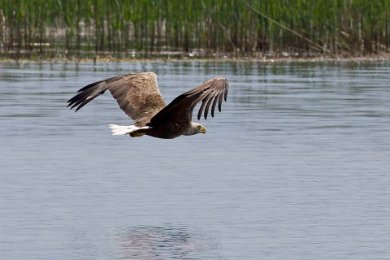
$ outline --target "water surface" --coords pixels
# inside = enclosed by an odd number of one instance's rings
[[[245,62],[224,63],[180,62],[147,62],[143,63],[73,64],[0,64],[0,259],[390,259],[390,62],[357,63],[282,63],[268,64]],[[76,113],[67,109],[64,104],[80,88],[92,82],[118,74],[149,69],[157,73],[162,94],[168,102],[181,93],[214,76],[225,76],[231,84],[228,100],[214,118],[200,121],[207,127],[207,134],[168,140],[150,138],[111,137],[107,123],[128,124],[128,120],[108,93],[98,98]]]

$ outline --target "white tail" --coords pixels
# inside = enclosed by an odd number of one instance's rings
[[[140,129],[139,128],[133,125],[126,126],[122,126],[113,124],[110,124],[109,127],[111,128],[112,134],[113,135],[125,135],[129,134],[134,131],[138,129]]]
[[[143,129],[147,129],[150,127],[138,127],[134,125],[124,126],[117,125],[113,124],[109,124],[110,129],[111,127],[112,135],[126,135],[138,130]]]

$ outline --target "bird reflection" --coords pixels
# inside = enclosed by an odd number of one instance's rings
[[[169,226],[165,227],[140,226],[128,229],[126,233],[121,238],[121,246],[125,253],[125,259],[137,259],[141,260],[148,259],[193,259],[190,255],[194,256],[193,253],[197,254],[204,249],[199,240],[199,238],[195,238],[196,235],[192,235],[187,231],[185,227],[173,227]]]

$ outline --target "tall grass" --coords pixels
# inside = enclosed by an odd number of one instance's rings
[[[56,57],[61,56],[79,57],[91,55],[146,56],[161,54],[189,53],[201,56],[226,55],[248,56],[269,54],[278,55],[284,53],[309,54],[362,55],[388,52],[390,45],[390,0],[315,0],[154,0],[0,0],[0,50],[3,57],[42,56]]]

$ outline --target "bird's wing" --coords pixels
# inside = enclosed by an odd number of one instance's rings
[[[227,99],[228,89],[229,85],[227,79],[218,77],[207,81],[195,88],[182,94],[176,98],[168,105],[154,116],[149,124],[149,125],[153,126],[153,125],[163,121],[170,121],[176,123],[187,123],[191,122],[193,109],[200,102],[202,102],[197,115],[198,121],[203,115],[206,120],[211,107],[211,115],[213,118],[216,106],[218,103],[218,109],[221,113],[222,101]]]
[[[71,109],[76,107],[76,111],[78,110],[108,89],[117,101],[121,109],[131,118],[136,121],[136,124],[140,125],[148,123],[150,118],[152,117],[166,105],[160,92],[158,87],[156,74],[152,72],[142,72],[138,73],[132,73],[114,77],[93,83],[86,86],[78,91],[79,93],[69,100],[68,101],[68,105]]]

